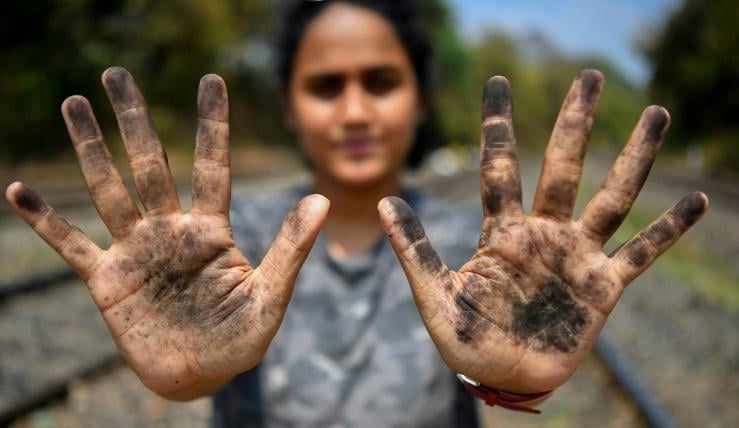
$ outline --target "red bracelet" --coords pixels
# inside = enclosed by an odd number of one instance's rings
[[[457,374],[457,376],[467,391],[474,396],[485,401],[486,405],[493,406],[498,405],[498,406],[512,410],[525,412],[529,413],[540,414],[540,410],[526,405],[527,403],[542,399],[552,394],[553,391],[529,394],[521,394],[508,392],[495,389],[484,385],[461,374]]]

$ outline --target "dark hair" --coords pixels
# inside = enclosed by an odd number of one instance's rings
[[[432,54],[431,43],[423,21],[414,0],[299,0],[289,2],[285,11],[277,42],[276,63],[280,88],[284,94],[288,92],[296,55],[307,27],[328,5],[341,2],[362,7],[377,13],[388,21],[394,29],[411,62],[415,74],[419,92],[425,111],[424,118],[419,124],[416,134],[416,139],[407,158],[407,165],[413,168],[418,166],[429,153],[440,145],[440,134],[431,104],[432,92]]]

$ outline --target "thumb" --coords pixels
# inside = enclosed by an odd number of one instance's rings
[[[287,215],[277,236],[257,269],[261,277],[265,279],[270,288],[269,293],[273,296],[278,298],[277,306],[282,307],[286,306],[292,292],[293,285],[300,269],[307,257],[327,216],[330,203],[326,198],[320,195],[314,194],[303,198]]]
[[[448,268],[441,260],[429,241],[421,224],[410,206],[400,198],[394,197],[386,197],[379,202],[378,210],[381,222],[399,261],[407,277],[413,293],[415,301],[424,320],[430,320],[434,318],[443,304],[447,301],[447,294],[451,291],[452,286]]]

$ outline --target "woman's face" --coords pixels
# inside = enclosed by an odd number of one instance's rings
[[[386,180],[396,180],[415,138],[415,132],[422,113],[416,78],[408,56],[390,24],[378,14],[363,8],[337,2],[328,7],[308,25],[295,59],[288,96],[290,121],[319,179],[327,180],[344,186],[357,187],[376,185]]]

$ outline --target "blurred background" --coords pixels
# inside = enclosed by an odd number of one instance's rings
[[[437,51],[435,117],[446,144],[413,179],[422,186],[444,183],[450,198],[464,204],[477,199],[475,155],[479,139],[480,95],[483,82],[491,75],[504,75],[511,81],[515,102],[515,121],[526,194],[530,202],[545,145],[563,98],[575,74],[583,68],[599,68],[608,79],[595,124],[581,191],[583,202],[594,193],[646,104],[663,104],[672,114],[672,126],[649,181],[628,220],[608,247],[614,248],[692,189],[707,192],[713,206],[704,220],[628,289],[607,327],[616,349],[600,353],[624,355],[630,370],[674,426],[737,426],[739,418],[739,119],[739,0],[628,0],[623,2],[571,0],[545,3],[528,0],[422,0]],[[212,71],[224,77],[230,91],[235,191],[282,185],[304,179],[295,141],[285,130],[273,71],[272,45],[280,1],[254,0],[178,0],[156,1],[30,0],[3,4],[0,19],[0,177],[4,186],[19,178],[39,189],[58,209],[103,245],[110,240],[90,205],[58,107],[67,95],[82,94],[90,99],[114,157],[124,159],[113,115],[98,79],[106,67],[119,64],[132,72],[146,97],[178,182],[186,195],[195,129],[195,97],[199,77]],[[210,410],[206,399],[183,405],[166,402],[147,392],[120,361],[84,289],[63,267],[62,262],[11,213],[6,203],[0,206],[0,424],[35,427],[76,426],[204,426]],[[572,381],[544,405],[542,417],[513,415],[501,409],[482,410],[489,426],[655,426],[599,354],[588,360]]]

